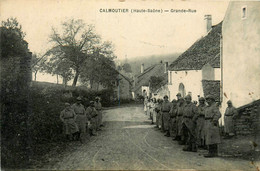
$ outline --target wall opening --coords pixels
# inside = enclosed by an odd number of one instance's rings
[[[244,6],[243,5],[241,13],[241,17],[242,19],[246,19],[247,15],[247,8],[248,7]]]
[[[185,87],[183,83],[180,83],[179,86],[179,93],[181,93],[181,96],[184,97],[185,97],[186,93],[185,91]]]

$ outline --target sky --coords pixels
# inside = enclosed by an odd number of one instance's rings
[[[16,17],[18,21],[22,26],[23,31],[26,32],[25,40],[29,43],[29,49],[34,53],[44,54],[52,45],[49,41],[49,37],[52,27],[59,28],[62,22],[71,19],[82,19],[85,23],[95,25],[96,33],[100,35],[103,41],[110,41],[114,44],[116,57],[120,60],[133,58],[143,56],[178,53],[184,52],[188,48],[197,40],[205,34],[206,26],[205,27],[204,15],[208,14],[212,15],[212,25],[217,24],[223,20],[228,5],[228,1],[180,1],[174,0],[170,1],[162,0],[130,0],[109,0],[111,1],[99,0],[96,1],[88,0],[0,0],[0,20],[3,21],[10,17]],[[131,9],[148,9],[169,10],[169,12],[158,13],[131,13]],[[128,9],[129,12],[123,13],[114,13],[100,12],[100,9]],[[170,12],[172,9],[183,10],[181,9],[196,11],[183,13]]]

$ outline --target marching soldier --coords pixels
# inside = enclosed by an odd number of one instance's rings
[[[86,113],[90,123],[89,130],[90,128],[90,135],[95,136],[96,136],[97,126],[98,126],[97,124],[98,112],[95,108],[95,106],[94,101],[90,101],[90,106],[86,109]]]
[[[215,103],[215,99],[212,95],[208,95],[206,98],[208,105],[205,109],[205,131],[206,141],[206,145],[208,145],[209,153],[203,156],[206,157],[214,157],[218,155],[218,144],[219,144],[221,140],[220,139],[219,123],[218,121],[221,116],[221,114],[218,108]]]
[[[172,102],[172,106],[170,112],[169,111],[170,115],[170,125],[169,123],[170,129],[170,133],[171,137],[174,137],[175,139],[176,135],[176,124],[177,108],[177,100],[174,99]]]
[[[169,127],[170,114],[169,113],[171,109],[172,103],[168,101],[168,97],[166,94],[164,97],[164,100],[162,104],[162,116],[164,127],[164,131],[166,131],[166,132],[165,136],[169,137],[170,136]]]
[[[204,111],[206,107],[205,101],[206,100],[202,97],[199,98],[198,113],[195,120],[196,120],[196,130],[197,142],[198,146],[203,148],[204,146],[205,148],[205,134],[204,125],[205,119],[205,115]]]
[[[100,130],[100,127],[103,126],[102,121],[102,104],[100,103],[100,99],[101,98],[97,97],[96,96],[94,104],[95,108],[96,109],[98,113],[97,120],[97,130]]]
[[[231,137],[235,135],[234,128],[234,124],[233,119],[238,115],[237,111],[235,107],[233,107],[232,102],[229,100],[227,103],[228,107],[226,109],[224,117],[224,130],[227,137]]]
[[[184,141],[187,145],[187,147],[183,148],[184,151],[188,151],[197,152],[196,142],[195,127],[195,118],[198,112],[197,108],[194,103],[191,102],[191,96],[189,95],[188,94],[185,98],[186,103],[183,110],[183,131]]]
[[[70,138],[75,138],[76,134],[79,130],[77,125],[75,121],[76,117],[76,115],[72,108],[71,107],[69,103],[65,103],[65,109],[61,112],[60,117],[60,118],[64,125],[64,132],[66,136],[67,139],[70,140],[72,139]],[[74,137],[71,137],[72,136]]]
[[[77,116],[76,118],[76,122],[78,126],[79,130],[79,133],[77,137],[78,140],[83,141],[84,138],[86,133],[86,123],[87,121],[85,109],[83,105],[81,104],[82,100],[79,96],[76,103],[72,105],[72,109],[73,109]]]
[[[184,98],[180,97],[177,103],[177,116],[176,129],[177,135],[175,139],[175,140],[179,141],[179,144],[182,145],[184,144],[184,142],[182,138],[183,138],[182,135],[183,135],[182,132],[182,128],[183,114],[183,110],[185,103]]]

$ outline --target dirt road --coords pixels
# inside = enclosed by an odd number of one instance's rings
[[[91,170],[96,169],[101,170],[105,169],[122,170],[161,170],[184,169],[209,170],[256,170],[256,167],[248,161],[239,159],[229,158],[204,158],[202,154],[206,151],[200,151],[196,153],[182,151],[182,146],[178,145],[176,141],[172,141],[171,138],[166,137],[151,124],[146,115],[144,115],[141,107],[125,107],[123,108],[119,108],[107,110],[104,113],[105,126],[98,136],[94,137],[88,142],[80,146],[74,151],[69,153],[63,158],[59,159],[59,162],[52,166],[46,166],[42,169],[83,170]]]

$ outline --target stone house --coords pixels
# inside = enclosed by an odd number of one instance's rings
[[[221,93],[223,97],[222,112],[223,113],[227,106],[226,101],[231,100],[234,106],[238,108],[239,116],[236,121],[236,130],[238,134],[246,134],[252,132],[252,130],[256,130],[260,131],[259,127],[260,123],[260,83],[259,79],[260,73],[260,12],[260,3],[256,1],[231,1],[227,9],[222,26],[223,55],[223,89]],[[254,125],[255,125],[257,129],[253,129]]]
[[[198,40],[188,49],[181,55],[169,66],[168,73],[168,84],[169,94],[170,100],[176,99],[176,94],[181,93],[182,97],[190,94],[193,100],[197,101],[199,97],[204,97],[210,94],[214,96],[219,102],[221,98],[220,95],[220,82],[221,78],[220,61],[220,42],[221,34],[222,22],[212,27],[211,19],[211,15],[205,15],[205,18],[207,33],[205,36]]]

